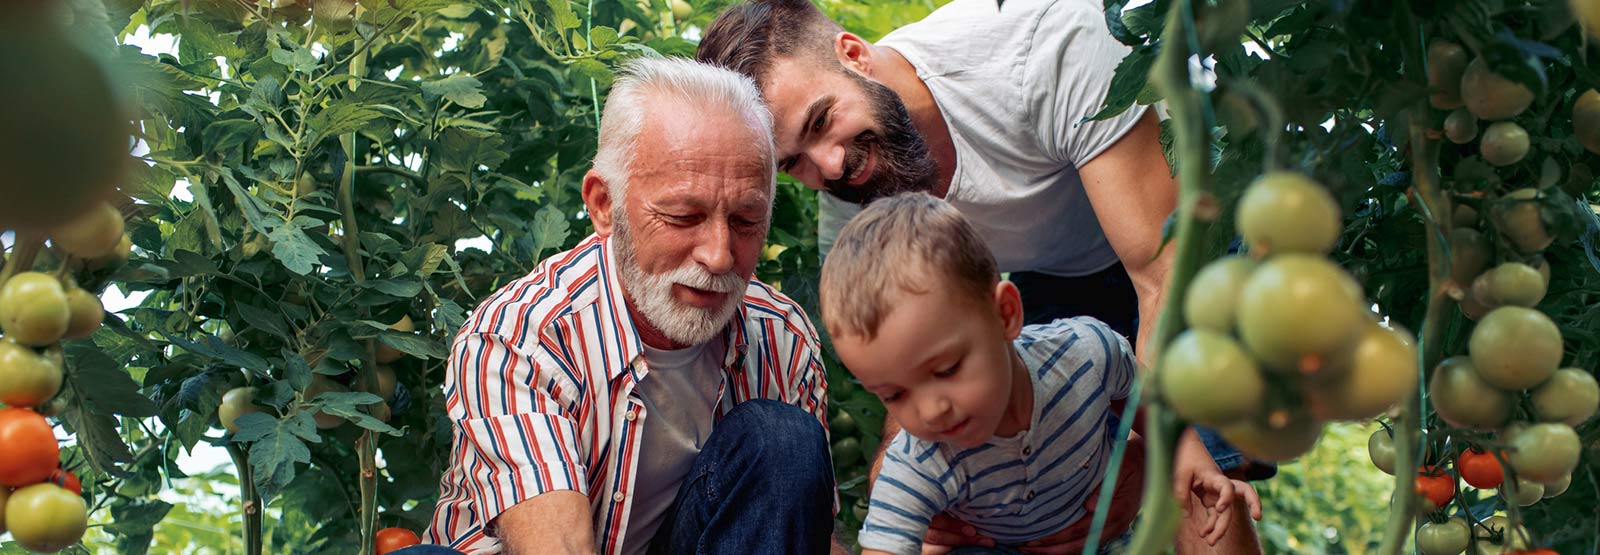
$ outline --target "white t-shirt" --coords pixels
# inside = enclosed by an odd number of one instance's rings
[[[1138,105],[1109,120],[1082,122],[1101,110],[1115,68],[1131,49],[1110,36],[1099,0],[1006,0],[1000,8],[995,0],[955,0],[918,22],[894,31],[877,43],[896,50],[914,67],[942,112],[957,152],[957,166],[946,199],[972,223],[994,253],[1001,272],[1036,271],[1063,276],[1080,276],[1103,270],[1119,260],[1102,231],[1076,170],[1122,138],[1147,109]],[[825,251],[832,246],[840,228],[861,209],[825,193],[821,197],[819,237]]]
[[[634,495],[623,552],[632,555],[643,555],[664,519],[703,444],[712,432],[724,372],[720,365],[724,357],[722,341],[713,341],[709,343],[669,352],[644,346],[648,372],[635,389],[644,404],[641,452],[638,458]]]

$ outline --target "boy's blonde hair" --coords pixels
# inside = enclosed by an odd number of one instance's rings
[[[824,324],[834,335],[859,335],[871,340],[890,310],[896,291],[922,294],[941,289],[987,302],[1000,278],[993,255],[965,218],[951,204],[922,192],[899,194],[871,203],[842,229],[833,248],[828,254],[822,269],[820,293]]]

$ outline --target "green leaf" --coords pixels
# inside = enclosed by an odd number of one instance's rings
[[[451,129],[444,132],[439,151],[436,154],[441,167],[447,171],[470,174],[476,171],[481,164],[492,171],[510,156],[502,148],[505,140],[498,134],[459,129]]]
[[[282,419],[275,419],[264,413],[254,413],[243,415],[237,420],[240,430],[234,434],[233,442],[250,443],[249,457],[257,485],[270,492],[277,491],[294,479],[297,464],[306,464],[310,462],[310,452],[305,442],[320,443],[321,439],[317,432],[311,412],[297,411]]]
[[[90,463],[97,471],[116,477],[125,477],[131,475],[118,465],[133,463],[134,458],[118,432],[116,419],[111,416],[86,412],[80,407],[70,406],[63,414],[63,419],[76,436],[77,445],[86,453]]]
[[[381,279],[367,281],[362,284],[363,287],[376,290],[391,296],[406,299],[414,297],[422,291],[422,286],[420,282],[412,279]]]
[[[206,151],[221,154],[225,157],[231,152],[237,149],[242,145],[255,140],[261,133],[260,125],[252,119],[228,119],[212,122],[203,129],[202,138]]]
[[[613,43],[617,40],[618,36],[617,30],[608,26],[594,26],[589,33],[589,40],[595,48],[603,48]]]
[[[154,261],[167,270],[170,278],[174,279],[215,273],[217,269],[213,262],[208,258],[197,253],[187,250],[178,249],[173,251],[173,260],[169,262],[162,260]]]
[[[98,349],[87,346],[72,349],[69,357],[70,365],[66,377],[75,395],[83,402],[83,406],[96,414],[141,417],[155,416],[159,410],[158,405],[141,393],[139,384],[133,380],[124,367]]]
[[[593,59],[581,59],[571,63],[571,69],[578,74],[593,79],[598,87],[603,89],[610,86],[615,77],[612,70],[603,63]]]
[[[482,91],[482,83],[468,73],[457,73],[436,81],[425,82],[421,85],[423,92],[430,97],[443,97],[452,102],[465,108],[474,109],[482,107],[487,100]]]
[[[434,243],[426,246],[427,251],[421,263],[418,268],[418,275],[424,277],[430,276],[436,272],[441,264],[449,254],[448,249],[445,245]]]
[[[174,508],[173,504],[154,499],[132,499],[120,498],[110,507],[113,522],[106,527],[118,535],[137,535],[149,532]]]
[[[316,144],[327,138],[355,131],[371,121],[382,117],[382,113],[368,107],[345,103],[338,103],[310,117],[306,125],[315,132],[312,144]]]
[[[546,0],[546,3],[552,13],[552,22],[556,27],[557,32],[578,27],[581,23],[581,21],[572,8],[570,4],[569,0]]]
[[[297,72],[305,74],[310,74],[316,70],[318,64],[314,54],[309,49],[297,48],[292,52],[279,48],[273,48],[270,55],[272,60]]]
[[[300,354],[286,348],[280,352],[285,361],[285,379],[295,391],[302,391],[311,383],[313,375],[312,369],[304,358]]]
[[[448,356],[444,345],[439,341],[413,334],[397,332],[385,329],[378,336],[379,341],[404,353],[417,358],[428,358],[443,359]]]
[[[315,399],[313,404],[322,407],[322,412],[349,420],[358,426],[367,429],[396,436],[401,436],[400,431],[362,411],[360,407],[368,406],[383,402],[381,398],[370,393],[362,392],[348,392],[336,393],[330,392],[321,394]]]
[[[272,242],[272,253],[287,269],[300,275],[309,275],[319,262],[320,257],[327,254],[325,250],[317,244],[298,227],[292,226],[282,226],[270,233],[269,238]]]
[[[1145,87],[1152,67],[1158,56],[1159,51],[1152,46],[1138,46],[1116,66],[1103,109],[1084,121],[1094,121],[1108,119],[1122,113],[1132,106]]]
[[[557,249],[564,245],[570,231],[570,223],[557,207],[552,204],[543,207],[535,215],[533,225],[531,229],[535,243],[535,260],[542,260],[545,251],[549,249]]]
[[[455,19],[464,19],[470,16],[476,11],[476,7],[469,4],[456,4],[436,10],[435,12],[442,16]]]
[[[281,226],[284,220],[283,215],[243,189],[230,173],[223,173],[222,177],[227,186],[234,196],[236,203],[249,225],[258,231],[269,232]]]
[[[290,339],[289,330],[285,322],[276,312],[240,302],[235,304],[242,318],[251,326],[259,330],[269,333],[287,341]]]

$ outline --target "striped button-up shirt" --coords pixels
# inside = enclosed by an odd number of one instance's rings
[[[610,241],[593,235],[573,249],[544,260],[532,273],[504,287],[477,307],[453,341],[445,385],[448,412],[454,424],[454,446],[450,464],[441,479],[440,499],[425,540],[473,554],[500,553],[501,546],[489,524],[511,507],[545,492],[575,489],[590,500],[598,553],[620,554],[624,543],[650,540],[625,537],[646,410],[635,388],[648,373],[642,343],[623,298]],[[803,310],[790,299],[754,279],[722,339],[727,341],[718,418],[742,401],[760,398],[782,401],[810,411],[826,427],[826,382],[817,335]]]

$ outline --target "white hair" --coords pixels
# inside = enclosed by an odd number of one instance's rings
[[[620,205],[631,173],[629,167],[650,108],[679,110],[696,109],[709,113],[733,113],[761,138],[758,142],[769,168],[768,183],[776,182],[776,153],[771,116],[754,82],[749,78],[734,71],[684,58],[639,57],[625,63],[614,83],[603,110],[598,139],[599,146],[592,167],[607,183],[614,203]]]

